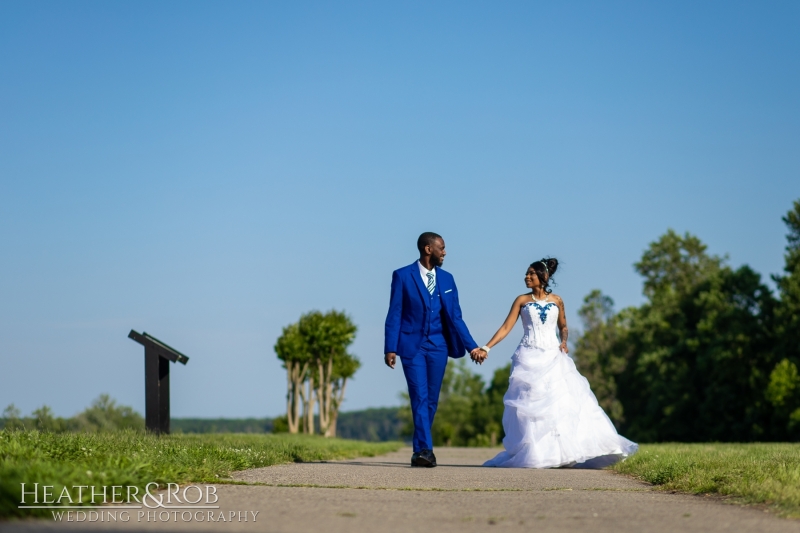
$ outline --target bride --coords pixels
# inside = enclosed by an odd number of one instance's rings
[[[480,364],[485,360],[490,349],[506,337],[521,315],[525,333],[513,356],[508,390],[504,397],[503,427],[505,432],[503,442],[505,450],[483,465],[495,467],[542,468],[560,467],[601,468],[623,459],[636,452],[638,445],[619,435],[608,417],[600,407],[586,379],[579,374],[572,359],[568,355],[568,331],[563,301],[548,288],[551,277],[555,274],[558,264],[556,258],[547,258],[530,265],[525,276],[525,284],[532,291],[516,298],[506,320],[489,342],[474,354],[473,359]]]

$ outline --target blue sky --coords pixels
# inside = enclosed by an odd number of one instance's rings
[[[449,252],[444,266],[456,276],[466,321],[479,344],[488,341],[523,286],[526,265],[548,254],[561,259],[556,291],[566,300],[573,333],[581,300],[593,287],[603,289],[621,307],[641,303],[641,281],[631,267],[648,244],[669,229],[697,234],[716,254],[728,254],[732,265],[748,264],[766,276],[781,271],[785,229],[780,219],[800,195],[800,38],[797,2],[502,2],[468,3],[68,2],[4,1],[0,8],[0,408],[13,402],[25,413],[45,403],[63,417],[77,413],[102,392],[144,411],[142,348],[125,337],[131,328],[151,333],[191,356],[190,364],[172,369],[172,416],[275,416],[284,410],[285,374],[271,349],[282,328],[310,309],[345,309],[360,328],[353,350],[364,364],[349,387],[345,409],[397,405],[404,381],[400,370],[390,371],[382,364],[382,334],[392,270],[414,261],[417,234],[430,230],[444,235]],[[510,358],[520,333],[514,332],[478,371],[487,377]]]

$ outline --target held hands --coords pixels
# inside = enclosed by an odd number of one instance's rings
[[[474,363],[478,364],[482,364],[488,356],[487,352],[480,348],[475,348],[470,352],[470,356]]]
[[[473,361],[477,364],[482,364],[486,360],[488,356],[487,352],[480,348],[476,348],[470,352],[470,356]],[[385,364],[390,368],[394,369],[396,364],[396,353],[386,353],[384,357]]]

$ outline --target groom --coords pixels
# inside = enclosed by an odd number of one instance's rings
[[[446,255],[444,242],[441,236],[431,231],[421,234],[417,242],[420,258],[412,264],[394,271],[392,278],[390,303],[385,325],[385,363],[393,369],[399,354],[408,387],[414,425],[412,467],[436,467],[436,460],[432,448],[431,428],[438,403],[438,399],[448,357],[461,358],[469,349],[473,358],[480,357],[479,349],[462,318],[457,289],[452,275],[440,268]]]

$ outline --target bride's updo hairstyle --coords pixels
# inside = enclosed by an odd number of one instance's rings
[[[549,284],[558,267],[558,260],[555,258],[544,258],[541,260],[533,263],[529,266],[535,271],[545,293],[549,294],[553,291],[549,288]]]

